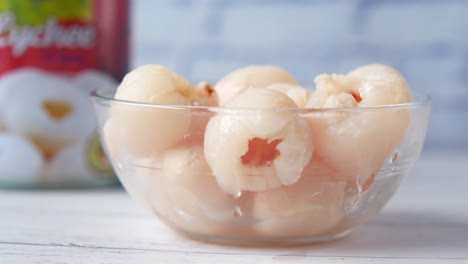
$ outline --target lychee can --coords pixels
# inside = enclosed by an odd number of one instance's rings
[[[127,70],[128,64],[129,18],[129,0],[1,0],[0,5],[0,187],[63,187],[91,186],[112,184],[116,182],[110,165],[102,149],[98,136],[96,122],[89,96],[92,91],[99,89],[114,89]]]

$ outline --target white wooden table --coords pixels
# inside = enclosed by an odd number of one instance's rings
[[[468,155],[444,156],[424,156],[417,164],[396,195],[380,215],[345,238],[332,242],[307,246],[283,248],[245,248],[220,246],[193,241],[179,236],[167,228],[149,213],[140,208],[123,190],[59,191],[0,191],[0,264],[21,263],[257,263],[427,263],[468,263]]]

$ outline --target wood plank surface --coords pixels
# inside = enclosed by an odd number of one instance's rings
[[[174,233],[152,215],[144,210],[123,191],[119,189],[49,191],[0,191],[0,263],[160,263],[332,263],[468,263],[468,155],[443,155],[431,156],[425,155],[416,165],[395,196],[378,216],[346,237],[332,242],[297,247],[275,248],[252,248],[223,246],[194,241]]]

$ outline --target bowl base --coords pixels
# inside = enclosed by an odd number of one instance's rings
[[[182,231],[178,231],[183,235],[195,240],[202,242],[213,244],[219,244],[232,246],[249,247],[281,247],[296,246],[312,244],[336,240],[344,237],[351,233],[352,230],[346,230],[339,233],[323,235],[324,236],[302,237],[228,237],[209,235],[204,235],[189,233]]]

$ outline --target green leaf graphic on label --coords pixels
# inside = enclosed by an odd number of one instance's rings
[[[101,175],[105,177],[106,176],[112,176],[113,171],[109,161],[106,156],[103,149],[99,139],[98,135],[95,135],[90,141],[90,142],[87,149],[87,159],[91,168],[92,168]]]
[[[92,20],[93,8],[93,0],[0,0],[0,14],[7,11],[15,13],[17,25],[42,25],[46,23],[49,17],[55,17],[58,21],[67,20],[75,20],[87,23]]]

